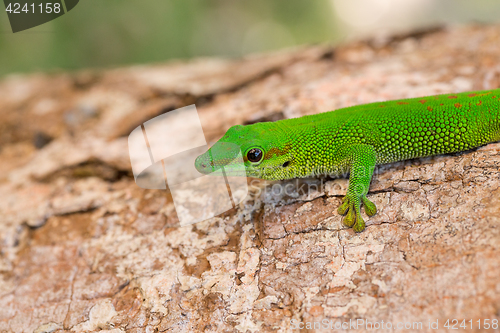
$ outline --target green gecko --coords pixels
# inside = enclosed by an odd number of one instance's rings
[[[349,186],[338,213],[344,216],[343,223],[358,233],[366,228],[360,213],[362,204],[367,215],[372,217],[377,211],[375,204],[368,199],[367,195],[373,172],[376,165],[422,157],[468,150],[500,139],[500,89],[492,90],[432,96],[373,103],[349,107],[323,113],[278,121],[234,126],[205,153],[197,157],[194,165],[200,173],[208,174],[223,166],[227,175],[254,177],[269,180],[280,180],[329,174],[338,176],[349,172]],[[238,168],[234,159],[241,150],[244,168]]]

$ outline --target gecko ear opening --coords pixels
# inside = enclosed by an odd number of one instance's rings
[[[284,168],[289,166],[290,162],[291,161],[287,161],[283,163],[282,167]]]

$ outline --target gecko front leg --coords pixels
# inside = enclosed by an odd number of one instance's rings
[[[345,196],[341,205],[338,209],[338,214],[345,215],[343,222],[347,227],[352,227],[355,232],[362,232],[365,228],[365,223],[361,216],[360,212],[361,204],[363,204],[367,215],[372,216],[376,214],[377,210],[375,204],[366,198],[376,162],[376,154],[373,146],[359,144],[349,147],[347,151],[347,160],[349,164],[350,172],[349,184],[346,196]]]

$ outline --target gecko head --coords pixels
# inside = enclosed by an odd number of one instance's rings
[[[206,152],[197,157],[195,164],[196,169],[203,174],[209,174],[223,167],[225,173],[229,176],[253,177],[257,178],[275,180],[289,178],[292,172],[291,168],[293,161],[289,145],[284,140],[282,130],[273,123],[258,123],[244,126],[240,125],[231,127],[222,138],[218,141]]]

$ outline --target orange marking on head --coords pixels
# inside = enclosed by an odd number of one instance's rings
[[[268,159],[272,157],[273,155],[280,156],[287,154],[289,152],[290,148],[287,144],[284,148],[285,149],[280,149],[275,147],[271,148],[264,156],[264,159]]]
[[[451,95],[447,97],[450,99],[455,99],[458,97],[455,95]]]
[[[399,102],[396,104],[401,105],[406,105],[410,103],[406,102]]]
[[[423,104],[427,101],[424,99],[423,99],[419,101],[422,105]]]
[[[459,103],[457,103],[453,105],[458,108],[462,107],[463,106]]]
[[[433,107],[432,109],[429,105],[427,108],[428,111],[433,111]]]
[[[478,106],[482,105],[482,101],[481,100],[477,103],[477,107]]]
[[[473,94],[469,94],[468,97],[474,97],[478,95],[475,93],[471,93]]]

